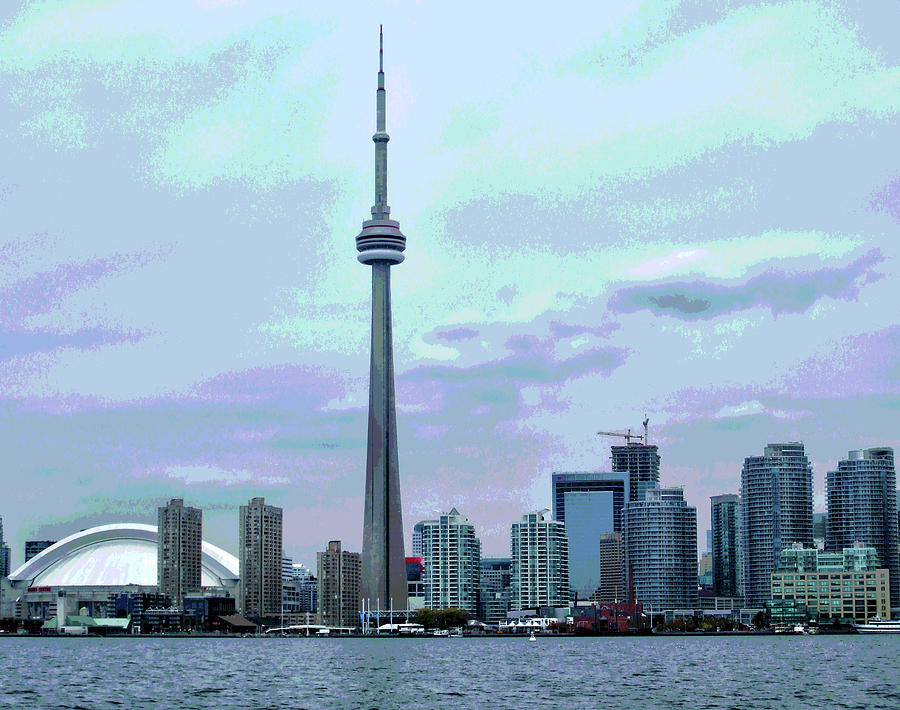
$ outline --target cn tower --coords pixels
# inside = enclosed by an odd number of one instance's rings
[[[406,610],[407,592],[397,445],[390,290],[390,266],[403,262],[406,239],[399,229],[399,222],[391,219],[387,198],[387,144],[390,138],[386,132],[383,57],[383,35],[380,29],[378,86],[376,96],[375,169],[375,203],[371,210],[371,219],[365,220],[356,241],[359,262],[372,267],[372,311],[367,460],[360,597],[369,604],[385,609]]]

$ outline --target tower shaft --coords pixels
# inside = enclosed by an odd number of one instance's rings
[[[366,486],[362,564],[361,596],[376,603],[379,599],[382,608],[406,609],[406,579],[397,442],[392,343],[392,328],[390,286],[390,265],[386,262],[372,263],[372,317]]]

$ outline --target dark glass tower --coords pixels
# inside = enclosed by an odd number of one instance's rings
[[[397,447],[390,292],[390,267],[403,261],[406,240],[397,221],[390,219],[390,209],[387,203],[387,143],[383,62],[383,39],[380,31],[378,86],[376,95],[375,170],[375,203],[371,210],[371,219],[364,221],[356,241],[359,262],[372,266],[372,318],[367,459],[360,598],[383,609],[407,609],[407,590]]]

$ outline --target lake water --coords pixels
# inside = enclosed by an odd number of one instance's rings
[[[632,707],[761,708],[900,708],[900,636],[775,636],[700,638],[540,638],[536,644],[521,638],[332,639],[32,638],[0,638],[0,707],[27,708],[406,708],[628,708]]]

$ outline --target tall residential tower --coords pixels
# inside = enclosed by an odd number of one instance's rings
[[[463,609],[473,616],[477,614],[480,577],[480,542],[476,536],[474,525],[454,507],[449,513],[441,514],[437,520],[423,521],[422,545],[424,569],[425,607],[429,609],[441,609],[452,608]]]
[[[743,554],[743,581],[746,606],[760,609],[770,597],[770,576],[777,566],[781,551],[796,542],[811,548],[813,541],[812,509],[813,505],[812,481],[813,473],[802,443],[791,442],[766,445],[763,456],[746,457],[743,465],[741,483],[741,538]]]
[[[168,505],[158,508],[158,552],[157,559],[159,592],[170,597],[178,608],[183,606],[185,596],[200,593],[201,587],[202,510],[196,508],[185,506],[182,499],[171,499]]]
[[[629,503],[624,509],[625,547],[625,561],[634,593],[633,601],[652,606],[654,610],[691,609],[697,606],[697,515],[695,507],[686,505],[682,488],[648,488],[643,501]]]
[[[711,508],[712,542],[711,546],[712,558],[713,587],[715,595],[729,597],[742,596],[741,581],[742,572],[740,561],[740,496],[733,494],[724,494],[711,497]]]
[[[827,472],[827,494],[828,512],[826,532],[826,550],[836,552],[852,547],[856,543],[864,543],[876,549],[880,560],[880,566],[889,570],[891,607],[900,607],[900,558],[898,554],[898,532],[896,498],[896,479],[893,448],[880,447],[850,451],[847,459],[839,461],[837,470]]]
[[[546,509],[525,514],[521,520],[511,525],[511,610],[533,609],[541,607],[563,607],[569,604],[568,541],[564,523],[551,518]]]
[[[364,221],[356,242],[359,262],[372,267],[372,314],[367,457],[360,597],[384,608],[407,609],[407,586],[402,521],[395,406],[390,289],[390,267],[403,261],[406,239],[400,231],[398,222],[390,218],[390,208],[387,203],[387,144],[383,58],[383,40],[380,32],[378,86],[376,96],[375,169],[375,203],[371,210],[371,219]]]
[[[239,529],[240,609],[245,616],[274,617],[282,614],[282,508],[265,504],[264,497],[255,497],[245,506],[240,506]]]

